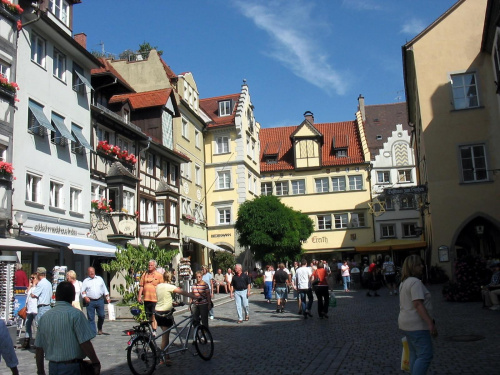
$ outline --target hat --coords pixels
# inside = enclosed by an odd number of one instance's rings
[[[500,267],[500,262],[496,262],[492,263],[489,267],[492,268],[496,267]]]
[[[42,274],[46,274],[46,268],[42,267],[38,267],[37,269],[37,273]]]

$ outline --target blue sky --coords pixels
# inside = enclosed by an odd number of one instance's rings
[[[242,80],[246,78],[255,109],[255,117],[262,127],[271,127],[300,124],[305,111],[313,111],[317,123],[353,120],[357,107],[357,97],[362,93],[367,105],[404,101],[401,47],[446,11],[457,0],[192,0],[119,0],[85,0],[74,7],[74,33],[87,33],[87,49],[100,51],[103,43],[105,51],[117,55],[126,49],[137,50],[140,43],[146,41],[162,50],[164,59],[177,74],[188,71],[192,72],[197,83],[201,99],[240,92]]]

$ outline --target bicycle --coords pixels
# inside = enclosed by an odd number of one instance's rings
[[[208,328],[201,324],[194,326],[194,317],[190,305],[190,310],[191,314],[178,323],[175,322],[174,315],[175,310],[174,308],[164,317],[172,320],[173,325],[159,335],[154,336],[151,328],[150,321],[142,322],[131,330],[126,330],[126,334],[133,337],[128,343],[127,352],[127,362],[131,372],[135,375],[149,375],[154,372],[159,359],[163,361],[171,354],[180,353],[184,353],[190,349],[188,344],[190,339],[191,332],[194,327],[193,342],[196,351],[193,356],[197,355],[204,360],[207,361],[213,357],[214,347],[212,336]],[[175,329],[175,336],[163,350],[157,345],[156,341],[166,334],[170,334]],[[137,315],[133,311],[132,315]],[[178,343],[181,347],[176,347]]]

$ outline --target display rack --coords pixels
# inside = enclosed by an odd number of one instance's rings
[[[14,319],[14,307],[15,302],[14,295],[14,285],[15,265],[17,260],[17,256],[7,256],[3,255],[5,256],[0,256],[0,318],[8,322]]]
[[[53,272],[52,285],[52,292],[53,290],[51,301],[51,305],[54,306],[56,301],[55,300],[55,292],[59,283],[66,280],[67,266],[55,266],[52,271]]]

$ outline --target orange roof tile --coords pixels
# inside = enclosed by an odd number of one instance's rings
[[[365,161],[363,154],[356,123],[355,121],[346,121],[348,122],[329,123],[313,124],[314,128],[322,134],[324,142],[321,151],[322,167],[346,165],[363,163]],[[297,130],[298,126],[288,126],[290,127],[266,128],[261,128],[259,136],[261,146],[260,165],[261,173],[296,169],[294,168],[294,153],[290,136]],[[278,159],[277,163],[271,164],[267,164],[264,158],[264,154],[269,154],[267,148],[274,150],[276,145],[281,142],[281,146],[278,153]],[[334,137],[337,141],[336,147],[348,147],[348,157],[336,157],[332,146]],[[339,143],[344,146],[338,146]]]
[[[160,56],[160,60],[167,75],[167,76],[170,80],[177,77],[177,76],[172,70]]]
[[[121,103],[129,101],[130,105],[133,110],[150,107],[162,106],[166,104],[171,93],[173,89],[162,89],[158,90],[136,93],[116,95],[112,96],[109,101],[110,104],[117,103]]]
[[[91,75],[101,75],[110,74],[119,79],[123,85],[127,87],[130,91],[135,92],[133,89],[121,75],[112,65],[108,59],[102,57],[98,59],[102,63],[103,67],[92,69],[91,70]]]
[[[212,123],[207,124],[207,128],[209,128],[226,125],[234,125],[235,119],[235,115],[239,97],[240,97],[240,93],[210,98],[200,99],[199,104],[201,108],[211,119]],[[218,116],[219,108],[219,102],[226,100],[233,100],[233,110],[230,116]]]

